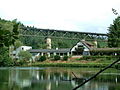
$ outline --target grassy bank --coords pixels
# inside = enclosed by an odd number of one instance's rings
[[[29,64],[28,66],[32,66],[43,67],[97,67],[102,68],[106,66],[107,66],[113,62],[111,61],[107,62],[103,62],[91,61],[80,61],[72,62],[68,61],[64,62],[60,61],[62,62],[58,61],[60,62],[37,62]],[[113,67],[114,67],[114,66],[113,65]]]
[[[70,59],[66,61],[60,60],[54,61],[56,60],[46,60],[42,62],[38,61],[40,62],[36,62],[29,64],[28,65],[28,66],[32,66],[43,67],[97,67],[102,68],[107,66],[116,60],[117,60],[117,58],[112,56],[85,56],[81,58],[70,58]],[[114,67],[118,67],[119,69],[120,65],[118,64],[113,66]]]

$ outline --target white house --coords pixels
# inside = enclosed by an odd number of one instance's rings
[[[15,58],[18,59],[19,58],[18,55],[20,51],[26,51],[32,49],[32,47],[30,46],[20,46],[20,47],[13,51],[12,55],[14,59]]]

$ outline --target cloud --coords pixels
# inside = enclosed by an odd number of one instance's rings
[[[107,32],[107,27],[111,24],[113,20],[116,16],[112,13],[111,9],[114,8],[120,11],[119,7],[120,5],[120,0],[2,0],[1,3],[0,8],[0,12],[1,18],[12,20],[16,18],[20,21],[26,25],[29,25],[34,26],[40,28],[44,28],[68,30],[79,31],[99,32]],[[103,29],[100,29],[101,28]]]

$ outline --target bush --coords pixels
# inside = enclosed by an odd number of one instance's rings
[[[59,55],[55,55],[54,58],[55,61],[60,60],[60,56]]]
[[[68,60],[68,56],[66,54],[63,58],[64,61],[67,61]]]
[[[25,60],[19,60],[18,65],[19,66],[21,66],[27,64],[27,61]]]
[[[46,56],[44,56],[46,55],[42,56],[39,58],[39,62],[40,61],[42,62],[46,60]]]
[[[20,51],[20,53],[18,55],[20,60],[30,60],[32,58],[32,54],[27,51]]]
[[[13,63],[14,61],[14,66],[18,66],[27,65],[29,63],[27,61],[22,59],[23,60],[15,60],[14,58]]]

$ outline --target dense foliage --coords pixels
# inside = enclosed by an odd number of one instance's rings
[[[44,55],[45,56],[40,56],[39,61],[41,61],[41,62],[46,60],[46,56]]]
[[[21,41],[17,40],[16,40],[14,44],[14,49],[16,49],[20,47],[21,46],[23,46],[23,43]]]
[[[63,61],[67,61],[68,60],[68,56],[66,55],[64,56],[63,57]]]
[[[109,30],[108,37],[108,46],[111,47],[120,47],[120,16],[118,16],[113,22],[113,24],[111,24],[108,30]]]
[[[22,60],[29,61],[31,58],[32,60],[32,54],[27,51],[20,51],[20,53],[18,55],[21,61]]]
[[[13,45],[16,40],[17,38],[18,40],[19,30],[18,32],[19,28],[18,30],[19,26],[19,23],[16,22],[16,20],[10,21],[5,20],[1,19],[0,20],[0,66],[12,66],[13,65],[13,61],[10,57],[10,46]]]
[[[16,23],[16,20],[11,21],[13,22],[2,20],[0,18],[0,47],[4,47],[4,46],[8,47],[13,44],[14,44],[15,40],[18,39],[19,32],[18,29],[19,23]]]
[[[0,48],[0,66],[3,66],[1,67],[6,66],[13,66],[14,64],[14,63],[12,59],[12,58],[9,57],[8,49],[4,47],[5,48]]]
[[[55,55],[54,58],[55,61],[60,60],[60,56],[59,55]]]
[[[22,41],[24,45],[31,46],[35,49],[46,49],[47,45],[46,43],[46,39],[44,37],[40,38],[42,37],[33,36],[35,37],[28,37],[30,38],[26,37],[20,37],[21,43]],[[79,41],[77,40],[72,40],[68,39],[70,40],[64,39],[65,40],[56,38],[51,38],[52,40],[52,48],[55,48],[53,49],[58,48],[70,48],[74,46],[72,45],[74,45]]]

